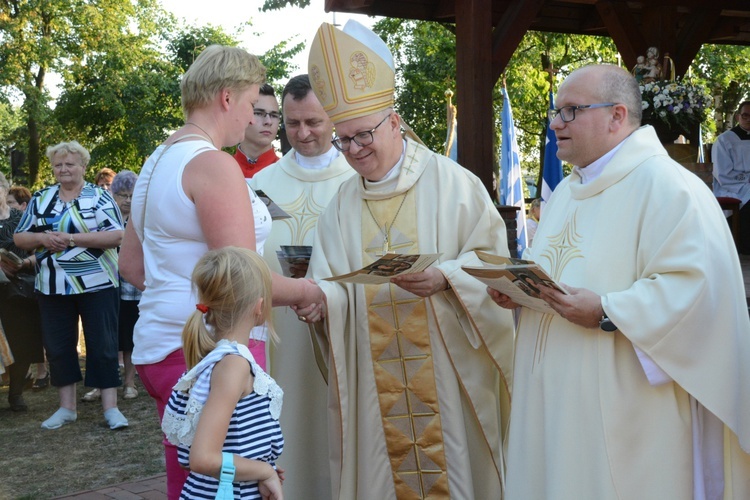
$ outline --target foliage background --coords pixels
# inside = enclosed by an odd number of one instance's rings
[[[157,0],[10,0],[0,3],[0,171],[10,175],[10,152],[15,149],[24,153],[24,162],[12,181],[37,189],[54,181],[43,151],[48,145],[75,138],[93,153],[88,175],[90,179],[100,167],[137,170],[156,145],[183,122],[179,96],[179,78],[201,50],[213,42],[237,46],[239,33],[226,33],[222,28],[210,26],[185,26],[161,8]],[[523,167],[528,178],[539,180],[550,85],[554,90],[566,75],[581,65],[600,62],[618,64],[618,54],[611,38],[557,34],[530,31],[526,34],[494,90],[493,109],[496,119],[496,169],[499,162],[502,97],[500,91],[504,79],[512,103]],[[455,85],[455,25],[384,18],[373,26],[393,51],[397,69],[397,110],[431,148],[442,151],[447,130],[445,91],[461,92]],[[716,134],[731,126],[736,104],[750,97],[750,47],[705,45],[694,62],[688,78],[709,88],[716,101],[715,111],[704,125],[704,142],[712,142]],[[292,71],[289,61],[305,47],[282,40],[261,58],[269,69],[269,82],[280,91]],[[265,0],[262,10],[273,10],[289,6],[306,7],[309,0]],[[52,72],[62,80],[62,93],[53,100],[46,85]],[[250,19],[239,30],[252,28]]]
[[[14,183],[38,188],[55,181],[43,150],[61,141],[76,139],[89,149],[92,159],[86,175],[92,179],[98,169],[106,166],[118,171],[126,168],[138,171],[148,154],[184,121],[180,105],[179,79],[203,48],[213,43],[236,46],[242,31],[252,26],[249,20],[233,35],[218,26],[184,26],[161,7],[157,0],[8,0],[0,3],[0,171],[11,175]],[[260,57],[269,69],[268,78],[278,88],[286,82],[292,69],[289,62],[304,46],[282,41]],[[20,171],[11,172],[10,157],[13,150],[23,152],[24,160]],[[51,73],[60,79],[61,93],[54,100],[48,89]]]

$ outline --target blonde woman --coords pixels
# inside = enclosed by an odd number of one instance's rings
[[[209,250],[230,246],[262,250],[262,241],[270,231],[271,219],[264,204],[251,193],[234,158],[220,149],[238,144],[243,138],[245,130],[254,118],[254,104],[258,101],[259,86],[265,82],[265,69],[256,57],[239,48],[214,45],[203,51],[184,75],[181,82],[182,103],[186,123],[154,151],[143,167],[133,194],[131,223],[127,225],[125,238],[120,254],[121,274],[127,281],[144,290],[140,304],[140,316],[134,332],[134,347],[132,358],[145,387],[155,401],[161,419],[174,385],[186,369],[181,342],[182,325],[193,310],[196,302],[190,286],[190,274],[199,258]],[[273,305],[292,305],[300,314],[313,318],[322,318],[323,294],[317,286],[306,280],[294,280],[273,275]],[[187,474],[178,464],[176,446],[165,441],[169,499],[178,498]],[[260,325],[251,335],[254,356],[259,359],[264,353],[265,329]]]

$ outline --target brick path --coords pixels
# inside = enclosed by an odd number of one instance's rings
[[[79,492],[59,497],[58,499],[103,500],[117,499],[118,500],[164,500],[167,498],[166,493],[166,475],[162,474],[139,480],[129,482],[94,490]]]

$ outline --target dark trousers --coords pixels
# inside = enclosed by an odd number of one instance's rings
[[[750,254],[750,203],[746,203],[742,208],[739,215],[740,219],[739,226],[738,251],[743,254],[748,255]]]
[[[44,345],[50,369],[51,385],[61,387],[76,383],[83,379],[79,364],[77,350],[79,317],[82,324],[86,348],[86,369],[85,386],[107,389],[121,385],[118,360],[118,328],[119,288],[109,288],[103,290],[87,293],[67,295],[39,295],[39,306],[42,325]]]
[[[12,298],[0,297],[0,318],[10,348],[15,360],[13,364],[7,367],[9,378],[9,400],[20,397],[26,383],[26,376],[31,363],[44,362],[44,355],[42,344],[42,335],[37,300],[16,297]]]

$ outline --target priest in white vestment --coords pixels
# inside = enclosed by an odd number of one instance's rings
[[[556,103],[560,108],[549,111],[561,159],[575,165],[574,172],[555,189],[535,234],[534,245],[524,256],[538,262],[570,295],[541,286],[542,296],[559,314],[542,314],[523,307],[519,320],[514,369],[514,394],[508,446],[507,498],[512,500],[647,499],[750,499],[750,325],[740,265],[732,237],[713,194],[699,178],[669,158],[651,126],[641,127],[641,99],[638,85],[632,75],[615,66],[587,66],[572,73],[559,88]],[[510,308],[515,306],[506,295],[490,292],[498,304]]]
[[[249,182],[254,190],[260,189],[291,217],[274,221],[271,232],[265,244],[264,258],[272,270],[281,274],[282,270],[276,253],[282,245],[312,246],[318,217],[343,182],[355,173],[332,143],[333,124],[314,94],[307,75],[298,75],[289,80],[282,93],[282,108],[287,137],[292,149],[277,162],[259,172]],[[283,490],[287,498],[305,498],[326,499],[331,497],[330,474],[328,462],[327,401],[327,385],[319,367],[308,325],[301,323],[290,308],[273,308],[273,323],[280,340],[278,344],[269,344],[269,372],[285,391],[285,409],[280,420],[287,446],[277,464],[287,472]]]
[[[361,25],[348,23],[343,32],[326,23],[321,26],[310,49],[309,72],[313,89],[336,126],[335,144],[358,175],[344,182],[319,220],[308,277],[318,280],[355,271],[375,261],[386,252],[407,254],[440,253],[438,261],[422,272],[397,277],[385,285],[344,284],[320,280],[328,305],[326,322],[315,324],[317,339],[328,371],[330,459],[334,500],[433,499],[501,499],[504,476],[502,441],[507,424],[514,329],[511,314],[493,305],[482,284],[461,270],[461,264],[476,263],[475,249],[508,256],[504,223],[478,178],[451,160],[434,153],[412,138],[402,139],[400,117],[393,111],[394,77],[392,58],[381,39]]]

